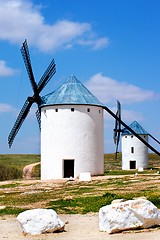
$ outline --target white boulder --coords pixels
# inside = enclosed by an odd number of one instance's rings
[[[109,233],[122,232],[120,231],[141,228],[148,228],[152,226],[155,226],[160,224],[160,212],[154,204],[147,200],[143,198],[137,198],[139,199],[125,201],[123,202],[114,202],[110,205],[105,206],[99,209],[99,230],[101,231],[105,231]]]
[[[89,172],[82,172],[81,174],[80,172],[79,181],[91,181],[91,173]]]
[[[45,233],[58,231],[62,231],[64,229],[64,225],[65,225],[59,218],[57,214],[54,210],[50,209],[35,209],[31,210],[28,210],[21,213],[17,216],[17,220],[18,220],[21,226],[23,232],[27,234],[35,235]]]

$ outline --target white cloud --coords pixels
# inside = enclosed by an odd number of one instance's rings
[[[28,39],[30,44],[34,45],[42,51],[47,51],[54,50],[60,47],[67,48],[73,46],[74,44],[87,45],[95,50],[108,45],[108,38],[100,38],[96,37],[94,33],[92,33],[92,28],[91,24],[87,23],[83,23],[66,20],[60,20],[52,24],[46,24],[45,20],[40,11],[39,6],[34,5],[31,1],[27,0],[26,1],[20,0],[0,0],[0,40],[7,40],[14,43],[21,43],[24,39]],[[85,40],[82,41],[85,35]]]
[[[1,60],[0,61],[0,76],[4,77],[9,76],[11,76],[15,74],[15,70],[7,66],[5,61]]]
[[[4,103],[0,103],[0,113],[2,113],[7,112],[5,113],[10,112],[15,112],[16,111],[15,108],[14,109],[11,105]]]
[[[12,112],[15,116],[15,118],[17,118],[19,113],[21,109],[21,107],[18,109],[14,107],[9,104],[4,103],[0,103],[0,113],[10,113]],[[37,109],[36,105],[33,105],[30,110],[28,114],[27,119],[33,119],[35,118],[36,120],[36,114],[35,114],[37,110]]]
[[[95,75],[85,84],[88,89],[104,104],[118,100],[123,103],[135,103],[142,102],[148,100],[153,99],[158,96],[154,92],[150,90],[146,90],[131,84],[124,82],[118,82],[118,81],[103,75],[99,73]]]
[[[122,109],[122,115],[123,121],[130,123],[136,120],[136,121],[140,122],[144,120],[144,117],[143,117],[141,112],[130,110]]]
[[[91,46],[92,48],[92,50],[96,50],[101,48],[105,46],[108,46],[109,44],[109,39],[107,38],[101,38],[97,39],[92,39],[88,40],[88,39],[86,40],[82,39],[84,40],[79,40],[79,42],[77,42],[81,45],[86,46]]]
[[[132,110],[128,110],[123,108],[121,110],[121,117],[122,121],[130,123],[134,121],[136,118],[136,120],[141,122],[141,121],[145,120],[144,119],[141,112],[136,111]],[[108,121],[115,121],[113,117],[108,113],[105,110],[104,114],[104,118]],[[112,112],[116,114],[117,108],[115,107],[113,108],[109,108]]]

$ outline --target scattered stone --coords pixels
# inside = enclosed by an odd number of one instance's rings
[[[80,173],[79,181],[91,181],[91,173],[89,172],[84,172]]]
[[[138,172],[143,172],[144,171],[143,167],[139,167],[141,168],[138,168]]]
[[[50,209],[35,209],[31,210],[28,210],[21,213],[17,216],[17,220],[18,220],[21,226],[23,233],[28,234],[35,235],[45,233],[55,232],[59,231],[63,231],[64,229],[65,224],[60,220],[57,214],[54,210]]]
[[[6,206],[0,206],[0,210],[2,210],[6,208]]]
[[[71,176],[70,175],[69,181],[74,181],[74,178]]]
[[[101,231],[105,231],[109,233],[112,233],[121,232],[125,230],[129,230],[141,228],[147,228],[159,225],[160,223],[160,212],[154,204],[147,200],[143,198],[138,198],[140,199],[130,200],[123,202],[114,203],[114,202],[110,205],[105,206],[99,209],[99,230]]]
[[[125,201],[127,200],[121,199],[114,199],[111,203],[111,204],[120,203]]]

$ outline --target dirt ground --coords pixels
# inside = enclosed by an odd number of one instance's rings
[[[158,229],[154,228],[150,229],[135,231],[126,232],[115,234],[109,234],[105,232],[99,232],[98,225],[98,213],[92,214],[81,215],[77,214],[73,215],[59,215],[60,219],[65,223],[65,231],[58,233],[52,233],[39,235],[35,236],[27,235],[23,235],[19,222],[16,220],[16,216],[6,216],[0,217],[0,239],[3,240],[7,239],[8,240],[54,240],[52,239],[59,240],[115,240],[152,240],[160,240],[160,228]]]
[[[71,214],[59,214],[60,219],[65,223],[65,228],[63,232],[57,233],[51,233],[34,236],[28,235],[23,234],[19,223],[16,219],[16,216],[0,216],[0,240],[54,240],[52,239],[59,240],[136,240],[160,240],[160,228],[152,228],[143,230],[129,231],[116,234],[109,234],[105,232],[100,232],[98,228],[98,213],[94,213],[92,214],[87,214],[83,215],[77,214],[69,215]],[[26,173],[25,178],[30,179],[30,175],[28,175],[31,171],[33,165],[29,165],[29,168],[25,169],[24,173]],[[54,183],[35,181],[38,183],[47,186]],[[92,180],[106,179],[111,177],[103,176],[105,177],[96,177]],[[27,180],[27,184],[36,182],[32,180]],[[11,183],[11,181],[6,181],[2,183],[4,184]],[[114,178],[123,177],[121,176],[114,176]],[[155,178],[154,183],[155,185]],[[24,182],[25,184],[25,179]]]

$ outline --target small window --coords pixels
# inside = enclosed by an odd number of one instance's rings
[[[90,112],[90,108],[87,108],[87,112]]]
[[[74,112],[74,108],[71,108],[71,111]]]
[[[124,137],[127,138],[127,136]]]
[[[101,110],[99,110],[99,113],[101,113]]]
[[[58,109],[55,109],[55,112],[58,112]]]
[[[133,135],[130,137],[133,138]]]
[[[131,153],[134,153],[134,147],[131,147]]]
[[[145,135],[144,138],[146,137]]]

